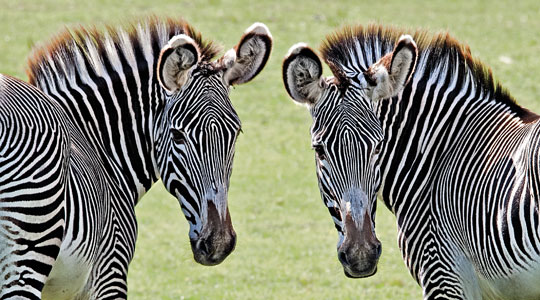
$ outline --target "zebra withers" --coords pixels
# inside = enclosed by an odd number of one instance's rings
[[[8,76],[0,77],[0,255],[0,299],[121,299],[127,296],[127,269],[133,255],[137,231],[134,207],[143,194],[160,178],[169,192],[178,198],[183,212],[190,225],[189,235],[195,260],[204,265],[217,265],[234,249],[236,238],[227,206],[227,196],[236,139],[241,129],[241,123],[229,99],[229,86],[248,82],[260,72],[268,60],[272,46],[272,36],[265,25],[257,22],[245,32],[237,45],[218,60],[212,60],[219,50],[212,42],[204,41],[196,30],[183,20],[149,18],[126,29],[109,28],[103,31],[81,28],[63,33],[48,45],[37,50],[30,60],[28,74],[31,82],[41,90]]]
[[[315,52],[303,45],[294,46],[284,61],[283,75],[286,88],[294,100],[307,106],[313,118],[311,132],[321,195],[334,220],[340,236],[338,255],[346,274],[352,277],[369,276],[375,272],[379,248],[374,233],[376,196],[379,191],[385,204],[396,216],[398,228],[398,242],[404,260],[412,275],[422,287],[425,299],[540,299],[540,221],[538,216],[540,135],[539,116],[519,106],[495,80],[488,68],[471,56],[469,49],[446,34],[431,35],[423,31],[399,38],[405,31],[381,26],[357,27],[346,28],[328,37],[321,49],[322,55],[335,77],[322,78],[322,64]]]

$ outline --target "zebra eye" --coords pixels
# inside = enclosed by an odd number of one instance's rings
[[[383,144],[382,140],[381,142],[378,143],[375,147],[373,151],[373,155],[377,155],[381,152]]]
[[[182,131],[177,129],[171,128],[170,130],[172,137],[173,141],[176,143],[185,143],[185,133]]]
[[[323,145],[317,144],[319,145],[313,145],[313,149],[315,150],[317,157],[321,160],[327,159],[326,158],[326,157]]]

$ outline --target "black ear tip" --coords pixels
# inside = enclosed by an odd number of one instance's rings
[[[295,44],[290,48],[289,49],[283,60],[282,67],[283,74],[284,78],[286,77],[286,73],[288,68],[290,64],[301,52],[304,48],[308,47],[307,44],[303,43],[298,43],[296,44]]]
[[[184,34],[180,34],[171,38],[165,47],[169,47],[175,49],[185,48],[192,52],[198,57],[200,56],[200,51],[197,44],[190,36]]]
[[[248,41],[258,43],[263,45],[261,46],[269,50],[266,53],[266,59],[268,58],[273,47],[273,38],[268,28],[264,23],[256,22],[247,29],[246,30],[241,38],[239,43],[236,48],[237,50],[241,48]]]
[[[293,55],[297,55],[306,48],[309,48],[307,44],[302,42],[299,42],[290,47],[286,55],[285,56],[286,59],[291,56]]]

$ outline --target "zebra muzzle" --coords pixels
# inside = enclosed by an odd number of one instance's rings
[[[233,228],[229,212],[227,208],[225,218],[221,219],[215,206],[209,201],[208,210],[208,220],[204,229],[203,227],[201,236],[197,239],[191,240],[191,246],[195,261],[203,265],[210,266],[216,265],[220,263],[234,250],[236,243],[236,234]]]
[[[353,220],[351,214],[347,214],[345,218],[345,236],[343,242],[338,249],[338,258],[342,265],[346,276],[350,278],[359,278],[372,276],[376,273],[377,269],[378,260],[382,252],[382,247],[380,242],[375,236],[371,221],[366,211],[363,221],[359,227]]]

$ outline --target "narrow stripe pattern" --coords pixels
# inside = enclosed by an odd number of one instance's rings
[[[315,145],[319,135],[325,136],[325,157],[333,157],[332,173],[318,167],[321,191],[339,230],[339,210],[334,210],[329,191],[362,185],[369,198],[378,190],[385,204],[396,216],[398,228],[398,243],[406,265],[423,290],[425,299],[536,299],[540,297],[540,224],[538,215],[540,135],[538,116],[516,104],[512,98],[494,79],[489,69],[471,57],[469,49],[446,34],[432,35],[423,31],[413,34],[419,53],[415,72],[403,91],[394,97],[373,103],[363,92],[367,86],[363,73],[386,54],[392,52],[395,43],[405,31],[381,26],[344,28],[329,37],[320,51],[336,77],[329,82],[330,86],[311,110],[314,120],[312,134]],[[368,159],[371,147],[380,140],[384,142],[375,162]],[[348,134],[350,126],[358,128],[357,134]]]
[[[160,177],[171,194],[176,196],[190,225],[190,239],[196,238],[206,223],[208,202],[212,201],[219,214],[228,214],[227,197],[235,143],[240,127],[240,121],[228,97],[229,89],[222,79],[224,73],[210,62],[219,49],[210,42],[202,40],[199,33],[183,20],[150,18],[122,29],[108,28],[104,31],[82,28],[64,32],[49,44],[37,49],[29,62],[28,73],[31,85],[0,74],[0,299],[125,299],[127,295],[127,271],[134,252],[137,230],[134,208],[140,198]],[[155,71],[161,49],[174,35],[189,35],[199,46],[201,60],[180,92],[170,94],[160,86]],[[173,129],[186,134],[181,143],[174,142]]]
[[[64,197],[67,178],[69,153],[69,136],[64,117],[54,105],[36,88],[8,76],[0,75],[0,106],[2,110],[0,117],[0,271],[0,294],[2,299],[34,298],[41,290],[47,274],[51,271],[52,264],[59,252],[65,225],[65,212]]]

